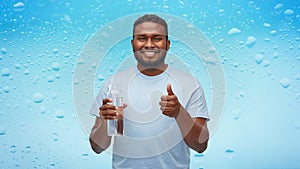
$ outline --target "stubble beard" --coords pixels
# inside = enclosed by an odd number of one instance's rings
[[[161,66],[165,64],[165,60],[167,52],[168,51],[162,50],[160,52],[155,55],[159,55],[160,56],[156,56],[155,59],[151,60],[153,59],[144,58],[143,53],[139,51],[134,52],[135,59],[137,60],[138,64],[139,64],[145,69],[157,69],[161,68]]]

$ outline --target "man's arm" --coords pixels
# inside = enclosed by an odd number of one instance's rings
[[[189,147],[198,152],[201,153],[205,151],[207,147],[209,138],[209,134],[207,126],[206,119],[204,118],[191,118],[190,114],[184,109],[182,108],[177,117],[175,118],[183,136],[186,143]]]
[[[89,140],[90,142],[90,144],[94,152],[98,153],[98,154],[102,152],[108,148],[111,142],[111,136],[110,138],[107,134],[107,127],[106,120],[105,120],[102,118],[97,117],[95,121],[95,123],[91,131]]]
[[[204,152],[206,149],[208,144],[209,134],[205,118],[192,118],[189,113],[183,107],[178,100],[176,95],[173,92],[170,84],[168,84],[167,89],[168,95],[161,96],[161,100],[160,104],[162,112],[164,115],[175,118],[178,125],[181,131],[183,137],[187,145],[194,150],[200,153]]]

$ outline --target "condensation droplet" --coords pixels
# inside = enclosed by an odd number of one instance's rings
[[[279,58],[279,54],[278,53],[274,53],[273,56],[274,59],[278,59]]]
[[[19,12],[23,11],[25,8],[25,4],[23,2],[19,2],[13,5],[13,7],[14,11]]]
[[[262,64],[265,68],[266,67],[270,66],[271,62],[268,60],[264,60]]]
[[[51,51],[55,54],[59,53],[58,52],[58,49],[56,48],[55,48]]]
[[[21,65],[20,67],[20,64],[15,64],[15,68],[18,69],[20,69]]]
[[[106,78],[101,74],[100,73],[97,77],[97,79],[100,81],[102,81]]]
[[[263,58],[264,58],[262,54],[256,54],[255,57],[255,61],[258,65],[259,64],[263,62]]]
[[[51,83],[54,81],[54,77],[52,76],[48,76],[47,80],[50,84]]]
[[[54,62],[52,65],[52,70],[57,71],[61,70],[60,69],[60,66],[58,62]]]
[[[64,56],[65,57],[67,58],[71,56],[70,55],[69,53],[65,53]]]
[[[10,89],[8,86],[4,86],[6,87],[3,87],[3,91],[6,93],[9,93]]]
[[[250,48],[254,47],[254,46],[256,43],[256,38],[253,36],[249,36],[247,39],[246,44],[248,48]]]
[[[25,69],[23,73],[25,74],[23,75],[29,75],[30,71],[27,69]]]
[[[33,101],[36,103],[41,103],[44,101],[44,97],[43,94],[39,93],[35,93],[33,96]]]
[[[90,155],[86,153],[85,153],[81,155],[84,157],[86,157]]]
[[[290,9],[288,9],[284,11],[284,15],[286,19],[293,19],[294,15],[294,11]]]
[[[223,9],[219,9],[219,11],[218,11],[220,16],[223,16],[225,12]]]
[[[55,140],[55,142],[59,140],[58,137],[58,133],[54,132],[56,133],[52,133],[52,138],[54,142]]]
[[[15,153],[17,150],[16,146],[15,145],[11,145],[13,146],[10,146],[10,151],[11,153]]]
[[[241,114],[241,110],[239,109],[234,109],[233,112],[233,119],[238,120],[240,118]]]
[[[2,54],[6,54],[7,52],[6,48],[4,47],[3,46],[0,50]]]
[[[47,109],[45,107],[41,106],[40,108],[40,112],[41,114],[45,114]]]
[[[3,68],[1,72],[1,75],[4,76],[9,76],[10,74],[10,69],[7,68]]]
[[[270,30],[270,35],[271,35],[275,36],[277,32],[276,30],[272,30],[271,32]]]
[[[198,153],[193,156],[197,157],[204,157],[204,154]]]
[[[227,34],[230,36],[233,35],[241,33],[241,31],[237,28],[231,28],[228,32]]]
[[[6,134],[6,130],[4,126],[0,126],[0,136],[2,136]]]
[[[31,151],[31,146],[27,145],[25,148],[25,153],[30,153]]]
[[[228,153],[233,153],[235,151],[231,149],[226,149],[225,152]]]
[[[56,118],[61,119],[62,119],[66,116],[63,114],[65,114],[64,110],[58,109],[57,111],[56,109],[55,115],[56,113]]]
[[[280,85],[284,88],[288,88],[290,85],[290,79],[285,77],[280,80]]]
[[[268,23],[264,23],[263,26],[267,28],[271,27],[272,26]]]
[[[276,4],[274,8],[276,14],[278,14],[282,13],[283,9],[283,4],[281,3],[277,4]]]

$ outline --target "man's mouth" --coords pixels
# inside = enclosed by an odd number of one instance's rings
[[[143,54],[149,57],[152,57],[156,55],[154,54],[156,54],[160,51],[142,51]]]

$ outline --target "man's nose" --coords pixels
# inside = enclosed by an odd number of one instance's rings
[[[146,48],[153,48],[154,46],[154,44],[152,38],[148,38],[145,45]]]

